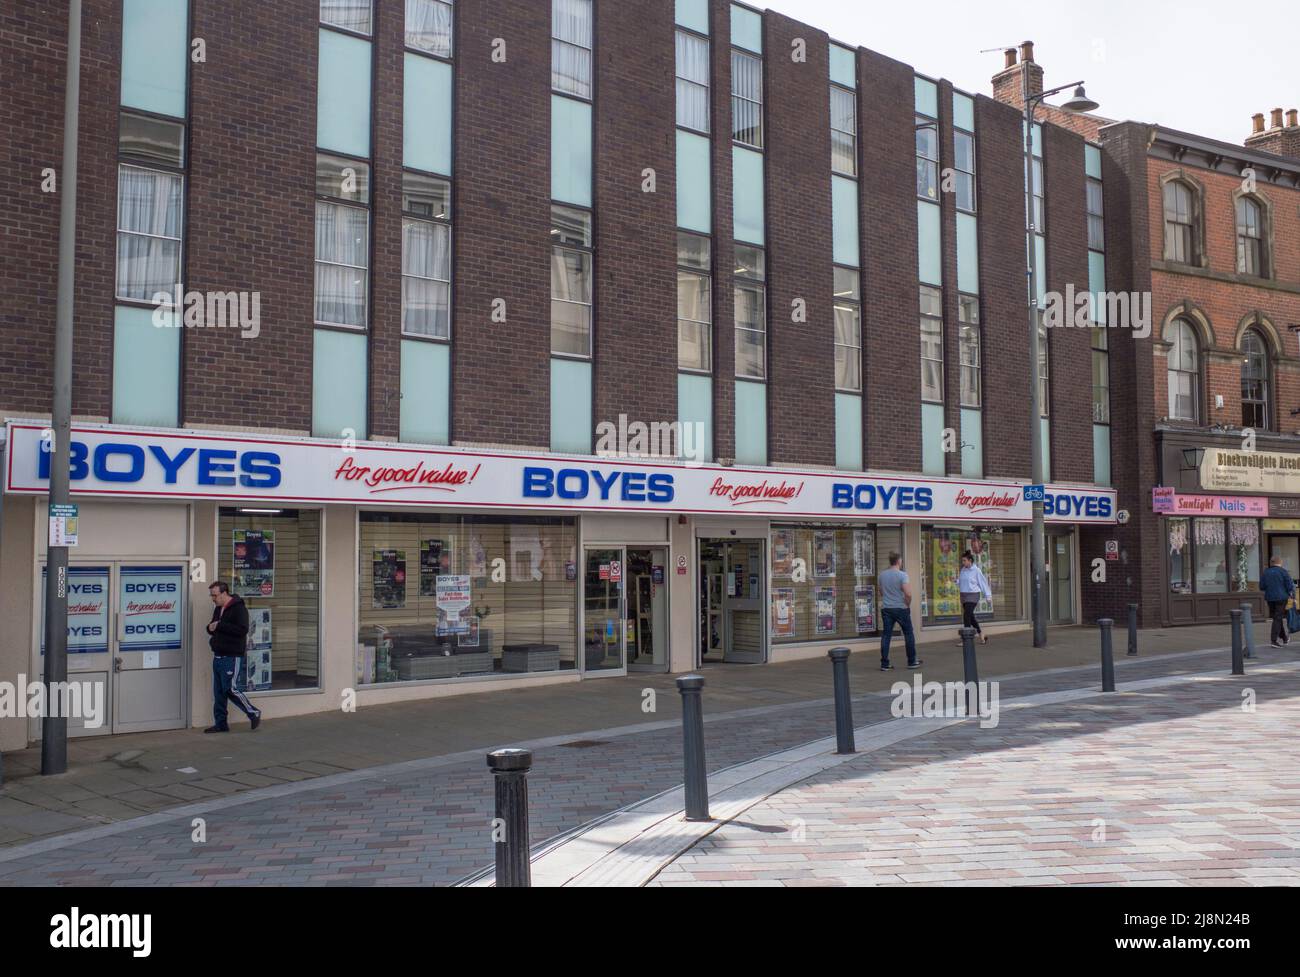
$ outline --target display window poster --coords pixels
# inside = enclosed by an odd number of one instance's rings
[[[475,615],[470,618],[469,623],[469,627],[467,631],[458,635],[457,642],[457,647],[478,647],[480,642],[480,619]]]
[[[122,566],[119,571],[119,649],[123,651],[144,651],[175,650],[181,648],[183,627],[181,601],[184,585],[183,567],[174,566]]]
[[[251,530],[235,529],[232,534],[233,567],[232,572],[232,591],[242,597],[274,597],[274,582],[275,578],[274,561],[275,530]]]
[[[470,556],[470,575],[475,578],[482,578],[487,576],[487,555],[479,534],[471,534],[469,548]]]
[[[373,551],[373,564],[372,599],[374,609],[397,609],[404,608],[406,604],[406,554],[404,550],[384,549]]]
[[[436,583],[437,617],[436,632],[439,636],[452,634],[463,635],[469,634],[473,617],[471,603],[472,598],[471,579],[470,575],[438,575]]]
[[[870,530],[854,530],[853,537],[854,571],[857,577],[867,577],[874,576],[874,533]]]
[[[823,578],[836,576],[835,532],[815,532],[814,537],[814,577]]]
[[[935,531],[931,556],[931,570],[929,581],[930,612],[936,617],[961,616],[960,596],[958,589],[957,577],[960,566],[960,551],[957,540],[948,531]]]
[[[67,654],[85,654],[104,653],[108,651],[109,607],[109,567],[72,567],[68,568],[68,609]],[[45,614],[40,612],[41,630],[41,655],[45,653]],[[43,567],[41,607],[45,607],[45,579],[47,572]]]
[[[794,635],[796,624],[796,612],[793,588],[774,588],[772,592],[772,632],[775,637],[789,637]]]
[[[857,634],[865,634],[875,630],[874,614],[875,610],[875,590],[873,586],[868,585],[856,587],[854,591],[854,602]]]
[[[836,588],[832,586],[816,588],[816,634],[830,634],[836,632]]]
[[[793,568],[794,534],[789,531],[773,531],[772,536],[772,576],[777,577],[791,577]]]
[[[272,610],[268,608],[249,609],[249,632],[247,641],[246,666],[246,686],[249,690],[258,691],[270,689],[272,685]]]
[[[439,539],[421,540],[420,547],[420,596],[425,597],[436,596],[436,577],[449,569],[449,555],[445,540]]]

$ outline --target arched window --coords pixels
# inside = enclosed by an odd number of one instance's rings
[[[1265,277],[1266,272],[1262,209],[1258,201],[1247,196],[1239,196],[1236,202],[1237,274]]]
[[[1163,192],[1165,228],[1164,260],[1193,265],[1197,259],[1196,211],[1194,193],[1189,185],[1179,180],[1171,180],[1165,184]]]
[[[1165,338],[1170,344],[1168,355],[1168,415],[1170,419],[1199,422],[1199,386],[1200,372],[1199,343],[1194,328],[1184,319],[1176,319],[1167,329]]]
[[[1243,335],[1241,346],[1243,355],[1241,373],[1242,427],[1263,430],[1270,430],[1270,396],[1268,347],[1262,335],[1256,329],[1250,329]]]

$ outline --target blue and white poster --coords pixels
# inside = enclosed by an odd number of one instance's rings
[[[67,653],[72,654],[106,653],[108,649],[108,627],[109,567],[77,567],[68,568],[68,620]],[[44,617],[46,571],[43,569],[41,603],[38,615],[41,622],[41,652],[43,656],[45,644]]]
[[[181,566],[122,566],[119,570],[119,646],[121,651],[128,652],[181,649],[182,645],[181,601],[183,586],[183,572]]]

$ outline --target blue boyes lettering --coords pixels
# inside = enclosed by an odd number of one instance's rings
[[[1047,493],[1044,499],[1044,514],[1067,518],[1074,516],[1103,519],[1113,517],[1113,507],[1111,498],[1104,496],[1078,495],[1062,493]]]
[[[139,583],[127,582],[124,589],[128,593],[175,593],[178,586],[174,583]]]
[[[555,470],[549,468],[529,466],[523,470],[523,498],[542,499],[558,498],[577,502],[594,496],[602,501],[670,503],[676,495],[672,474],[570,468]]]
[[[172,624],[128,624],[124,627],[126,635],[149,634],[174,634],[178,631],[176,625]]]
[[[838,509],[855,509],[886,512],[930,512],[933,508],[933,497],[931,488],[922,486],[894,486],[872,483],[837,483],[832,485],[832,507]]]
[[[132,484],[143,481],[149,459],[153,459],[162,468],[163,484],[177,485],[183,470],[196,457],[196,484],[207,486],[232,486],[236,484],[246,488],[271,489],[281,485],[280,455],[273,452],[257,451],[239,452],[235,450],[185,447],[171,454],[161,445],[148,445],[148,452],[138,444],[106,442],[96,445],[92,453],[85,442],[73,441],[70,445],[70,480],[84,480],[92,475],[101,482]],[[42,451],[38,457],[38,474],[41,479],[49,479],[50,453]]]

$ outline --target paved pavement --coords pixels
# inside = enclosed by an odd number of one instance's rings
[[[581,737],[589,731],[633,726],[657,720],[672,725],[680,721],[679,700],[670,675],[635,674],[628,677],[453,697],[269,721],[254,735],[240,722],[229,736],[204,736],[199,729],[76,739],[70,745],[69,772],[55,777],[39,777],[39,748],[4,754],[5,785],[0,788],[0,850],[7,846],[253,791],[430,757],[444,757],[553,736]],[[762,666],[706,665],[708,714],[816,702],[829,696],[830,667],[824,658],[809,661]],[[1052,629],[1049,650],[1032,650],[1027,633],[1004,636],[979,649],[981,674],[992,675],[1096,663],[1098,654],[1095,628]],[[1142,632],[1141,658],[1226,644],[1227,627],[1201,627]],[[878,643],[852,644],[851,681],[857,694],[885,688],[894,679],[875,670]],[[960,651],[953,641],[923,645],[927,676],[944,681],[961,675]],[[656,712],[643,713],[644,688],[657,691]],[[1268,641],[1262,625],[1258,627],[1259,642]],[[1116,634],[1122,659],[1124,634]]]
[[[366,710],[367,715],[319,717],[276,723],[299,749],[304,744],[293,723],[325,728],[334,739],[318,745],[318,757],[343,742],[353,763],[367,757],[363,750],[389,750],[386,759],[402,762],[290,782],[290,765],[272,767],[284,780],[237,795],[206,797],[126,822],[0,850],[0,884],[156,885],[161,884],[448,884],[490,863],[491,784],[482,759],[485,747],[533,741],[538,756],[530,782],[532,842],[536,843],[680,783],[680,733],[669,676],[635,676],[625,679]],[[825,660],[766,667],[717,667],[706,670],[709,764],[711,771],[816,739],[831,731]],[[1040,670],[1004,681],[1003,696],[1096,684],[1094,631],[1054,634],[1054,649],[1045,655],[1005,641],[980,651],[985,678],[1039,664]],[[1190,630],[1143,636],[1143,656],[1119,662],[1121,680],[1226,667],[1226,654],[1174,655],[1192,643],[1217,645],[1224,629]],[[909,673],[868,671],[871,656],[859,655],[854,665],[857,722],[889,719],[887,697],[873,693]],[[926,650],[925,680],[955,679],[960,675],[959,650],[953,645]],[[660,689],[657,714],[641,713],[643,688]],[[224,744],[261,743],[272,723],[259,732],[222,738]],[[172,776],[144,761],[139,775]],[[207,839],[195,842],[195,818],[202,818]],[[1261,649],[1261,661],[1295,657]],[[1090,663],[1086,670],[1062,670],[1078,660]],[[455,725],[455,714],[471,719],[468,730]],[[203,744],[202,734],[171,734]],[[190,779],[214,776],[202,768]],[[267,736],[272,757],[277,741]]]
[[[967,721],[857,757],[771,796],[701,840],[657,875],[651,885],[825,886],[830,885],[1298,885],[1300,876],[1300,673],[1293,669],[1178,683],[1144,691],[1003,712],[997,729],[983,730]],[[1243,710],[1243,689],[1253,690],[1255,711]]]

